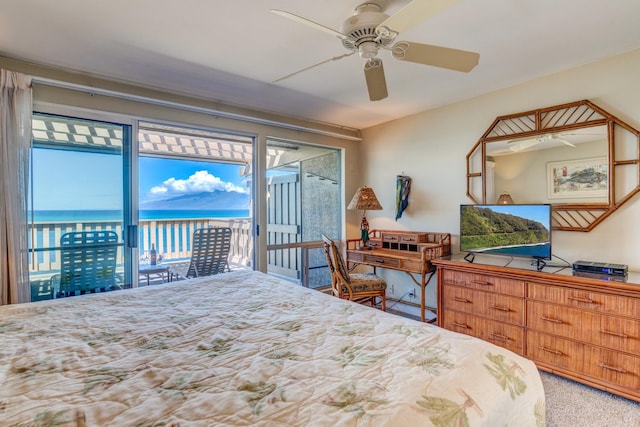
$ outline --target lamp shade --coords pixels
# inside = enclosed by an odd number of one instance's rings
[[[514,202],[512,198],[509,193],[502,193],[499,197],[497,201],[497,204],[514,204]]]
[[[383,209],[378,200],[372,188],[365,186],[358,188],[358,189],[352,199],[347,208],[347,209],[352,210],[381,210]]]

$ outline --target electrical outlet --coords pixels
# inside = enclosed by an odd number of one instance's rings
[[[390,291],[391,289],[391,294],[393,295],[395,294],[394,285],[395,284],[391,284]]]
[[[413,299],[415,298],[415,291],[414,289],[410,289],[409,293],[409,297]]]

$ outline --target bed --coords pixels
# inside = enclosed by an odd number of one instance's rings
[[[408,426],[535,426],[544,425],[544,392],[535,364],[505,349],[477,339],[310,290],[256,271],[238,271],[155,286],[0,307],[0,425],[5,426]]]

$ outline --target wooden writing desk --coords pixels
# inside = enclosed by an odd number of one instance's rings
[[[360,265],[366,265],[374,267],[374,271],[378,267],[405,272],[421,290],[421,320],[425,322],[425,308],[438,314],[435,308],[425,306],[425,291],[428,283],[436,269],[429,260],[450,255],[450,234],[446,233],[418,232],[383,230],[372,230],[366,248],[360,239],[346,240],[346,261],[350,268]]]

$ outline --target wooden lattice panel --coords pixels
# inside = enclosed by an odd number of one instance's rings
[[[552,228],[557,230],[572,231],[589,231],[607,216],[608,216],[609,206],[605,205],[600,208],[595,208],[591,206],[579,207],[575,207],[558,205],[554,205],[552,213]]]
[[[607,118],[592,108],[590,105],[581,103],[564,108],[553,109],[548,111],[540,110],[540,129],[551,129],[560,128],[572,125],[581,124],[588,124],[597,121],[601,121]]]
[[[529,115],[508,118],[498,119],[490,130],[487,136],[489,138],[504,137],[511,136],[522,133],[532,132],[536,130],[536,118],[534,114]]]

